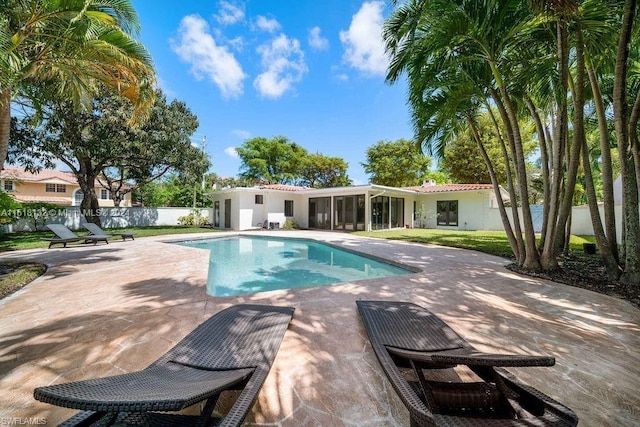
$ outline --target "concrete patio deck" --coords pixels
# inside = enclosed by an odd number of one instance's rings
[[[354,303],[358,299],[389,299],[416,302],[433,311],[481,351],[555,355],[556,365],[550,368],[508,368],[521,379],[575,410],[583,426],[640,426],[640,311],[625,301],[573,287],[514,274],[504,268],[506,260],[472,251],[365,238],[339,233],[301,231],[255,233],[312,238],[421,268],[422,272],[403,276],[318,287],[274,291],[231,297],[212,297],[205,294],[209,252],[162,242],[180,238],[219,237],[223,234],[153,237],[105,245],[22,251],[2,254],[1,258],[40,261],[50,266],[45,275],[0,303],[0,422],[7,425],[41,421],[53,426],[75,412],[34,401],[32,393],[37,386],[128,372],[145,367],[212,314],[232,304],[244,302],[295,306],[296,310],[274,364],[246,424],[253,425],[300,426],[409,426],[408,414],[387,381],[371,349]]]

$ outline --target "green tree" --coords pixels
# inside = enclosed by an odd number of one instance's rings
[[[143,45],[136,41],[131,35],[139,28],[138,18],[129,0],[76,0],[54,1],[28,0],[5,0],[0,17],[0,169],[6,159],[10,137],[11,103],[15,97],[28,99],[36,109],[41,104],[50,99],[67,99],[77,106],[83,101],[90,99],[97,82],[101,82],[134,102],[138,114],[151,103],[152,93],[149,89],[155,78],[151,57]]]
[[[143,206],[152,207],[194,207],[194,193],[196,196],[195,208],[208,206],[209,200],[203,195],[214,190],[208,183],[203,189],[199,183],[195,184],[184,177],[177,174],[171,174],[164,177],[160,180],[148,183],[138,188],[134,194],[136,200],[140,202]]]
[[[115,206],[119,206],[123,196],[140,186],[158,179],[168,173],[176,173],[193,183],[199,185],[203,176],[210,166],[208,156],[200,150],[190,144],[189,136],[198,128],[197,116],[193,115],[184,103],[175,100],[168,104],[163,93],[157,89],[154,103],[149,112],[147,120],[134,127],[127,120],[132,106],[128,101],[120,97],[108,97],[107,101],[100,104],[109,108],[100,112],[100,120],[92,126],[95,130],[95,135],[108,145],[120,148],[118,159],[110,162],[102,170],[99,177],[100,182],[110,190]]]
[[[367,149],[366,154],[366,162],[361,163],[366,173],[370,174],[370,182],[374,184],[387,186],[402,187],[420,185],[427,174],[431,163],[431,159],[423,154],[419,145],[412,141],[404,139],[400,139],[396,141],[380,141]]]
[[[246,187],[251,187],[256,185],[257,181],[253,179],[241,177],[240,178],[232,177],[220,177],[215,173],[211,173],[206,178],[209,183],[211,183],[212,187],[218,190],[229,188]]]
[[[341,157],[330,157],[317,153],[311,154],[305,157],[301,165],[300,172],[301,177],[299,181],[299,185],[315,188],[326,188],[348,186],[352,184],[347,174],[348,165]]]
[[[97,180],[108,180],[109,186],[122,185],[122,179],[130,180],[134,183],[145,183],[157,178],[169,171],[191,172],[195,167],[200,175],[208,168],[208,159],[203,166],[202,152],[191,145],[189,136],[198,128],[197,117],[191,113],[184,103],[175,100],[168,104],[164,96],[158,91],[149,118],[142,123],[132,124],[126,120],[132,106],[124,98],[106,93],[93,100],[93,110],[87,113],[75,112],[69,101],[52,105],[44,122],[34,130],[31,119],[26,117],[13,135],[12,148],[17,154],[16,160],[28,168],[36,168],[36,160],[50,166],[54,159],[61,161],[75,174],[84,196],[81,206],[88,221],[99,223],[99,218],[95,213],[99,207],[95,187]],[[126,191],[122,187],[112,187],[113,192]]]
[[[242,146],[237,148],[237,152],[241,160],[240,177],[258,181],[265,181],[271,184],[292,184],[300,177],[300,167],[307,155],[307,150],[283,136],[277,136],[270,139],[258,137],[245,141]]]
[[[471,129],[467,127],[461,130],[444,149],[444,155],[439,164],[442,170],[446,172],[452,181],[458,183],[491,183],[491,178],[488,169],[481,152],[473,136]],[[507,186],[507,163],[503,161],[503,156],[501,144],[493,130],[493,125],[489,116],[486,112],[477,117],[478,131],[485,136],[484,147],[493,165],[498,183],[503,186]],[[535,151],[538,144],[534,138],[534,129],[532,125],[523,125],[524,147],[525,158],[529,158]]]

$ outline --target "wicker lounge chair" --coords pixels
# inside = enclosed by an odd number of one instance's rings
[[[84,411],[66,421],[64,426],[77,425],[85,426],[118,424],[167,425],[209,425],[218,421],[220,426],[236,426],[241,424],[252,406],[273,362],[294,311],[292,307],[282,307],[255,305],[235,305],[216,314],[199,326],[159,359],[141,371],[115,376],[36,388],[33,395],[37,400],[69,408],[79,409]],[[240,394],[233,405],[222,419],[214,420],[211,415],[220,394],[224,390],[240,390]],[[168,411],[178,411],[206,400],[199,416],[162,413]]]
[[[99,241],[103,241],[108,244],[108,238],[111,236],[105,235],[95,235],[79,236],[77,235],[63,224],[48,224],[46,227],[54,233],[57,237],[53,238],[45,238],[41,239],[49,242],[49,249],[55,244],[63,244],[63,247],[66,247],[67,243],[76,242],[84,240],[85,243],[93,242],[94,246]]]
[[[134,240],[134,233],[130,232],[108,233],[106,232],[100,227],[96,224],[92,223],[83,223],[82,225],[85,229],[89,231],[90,235],[99,235],[116,236],[120,236],[124,242],[128,238]]]
[[[412,426],[576,426],[579,420],[573,411],[537,390],[523,383],[501,367],[530,366],[552,366],[555,362],[554,357],[480,353],[436,316],[420,306],[405,302],[377,301],[357,301],[357,305],[374,351],[385,373],[396,392],[409,411]]]

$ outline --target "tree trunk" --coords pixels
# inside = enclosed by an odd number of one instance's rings
[[[540,238],[539,246],[541,249],[544,245],[546,226],[548,219],[548,214],[549,210],[548,203],[550,195],[549,176],[549,160],[546,134],[539,114],[533,102],[530,97],[525,96],[525,102],[534,121],[539,142],[542,168],[543,190],[543,219],[541,239]]]
[[[573,103],[573,137],[567,162],[564,197],[561,202],[558,214],[558,219],[555,236],[554,237],[556,254],[559,254],[567,245],[570,235],[566,227],[568,219],[571,213],[577,178],[577,173],[580,162],[580,153],[585,139],[584,126],[584,92],[585,86],[584,45],[582,31],[579,27],[575,32],[576,38],[575,54],[576,60],[576,78],[573,87],[572,97]]]
[[[638,123],[640,119],[640,91],[638,91],[634,104],[631,110],[630,115],[628,130],[629,133],[630,147],[635,163],[636,182],[640,184],[640,154],[638,132]]]
[[[509,196],[512,201],[516,201],[517,197],[515,191],[515,186],[513,180],[513,176],[506,145],[500,127],[491,107],[492,106],[487,105],[487,110],[493,124],[500,146],[505,166],[505,172]],[[524,262],[524,253],[525,251],[524,244],[521,233],[519,215],[517,207],[517,202],[512,202],[513,226],[509,223],[509,228],[513,234],[516,241],[516,248],[513,249],[517,264],[520,265]],[[499,204],[502,203],[503,207],[504,205],[501,194]],[[495,197],[498,197],[497,192]]]
[[[617,260],[613,253],[612,248],[606,235],[603,227],[596,195],[589,155],[586,142],[586,138],[583,141],[583,152],[582,156],[585,175],[585,188],[587,196],[591,221],[595,237],[599,247],[601,256],[606,269],[607,275],[610,280],[614,281],[619,278],[621,271]]]
[[[95,189],[95,183],[97,178],[97,174],[91,166],[91,159],[84,159],[80,161],[79,173],[76,176],[81,189],[83,193],[83,199],[81,205],[81,215],[83,215],[88,222],[94,223],[101,227],[100,211],[98,199]]]
[[[114,206],[115,207],[119,207],[122,201],[122,196],[117,192],[112,192],[111,195]]]
[[[523,224],[525,239],[525,259],[522,267],[528,270],[537,271],[541,269],[540,259],[536,244],[535,235],[531,213],[529,205],[529,199],[526,169],[521,135],[515,109],[511,102],[510,96],[503,84],[500,88],[504,104],[510,123],[513,136],[514,150],[512,157],[518,182],[518,187],[522,212]]]
[[[517,260],[520,256],[518,242],[514,234],[509,220],[500,189],[493,165],[487,153],[475,123],[471,118],[467,117],[467,122],[468,122],[486,165],[490,176],[494,191],[497,201],[500,214],[504,229],[506,233],[511,247]]]
[[[503,139],[500,138],[501,144],[501,148],[506,168],[508,190],[511,200],[511,205],[513,221],[513,230],[518,243],[517,262],[518,266],[522,266],[525,261],[526,250],[524,241],[522,235],[520,219],[520,215],[518,211],[518,200],[516,192],[516,188],[511,171],[511,163]],[[502,102],[499,94],[492,88],[490,90],[492,98],[497,106],[499,114],[507,132],[507,139],[511,152],[515,151],[513,140],[513,134],[506,110]],[[492,113],[491,115],[497,135],[500,135],[500,128]]]
[[[7,156],[10,138],[11,116],[11,90],[8,88],[0,88],[0,170],[2,170]]]
[[[636,174],[636,167],[632,152],[629,146],[630,139],[628,126],[629,122],[628,108],[626,96],[628,63],[631,37],[637,3],[637,0],[625,0],[624,4],[622,24],[617,48],[613,92],[614,122],[618,149],[620,158],[623,196],[623,209],[625,269],[621,279],[625,282],[636,285],[640,284],[640,217],[638,203],[638,190]]]
[[[615,213],[615,205],[613,187],[613,174],[611,152],[611,145],[609,139],[606,114],[601,92],[595,72],[592,67],[588,65],[587,70],[593,96],[594,103],[598,121],[598,126],[600,137],[601,161],[601,179],[603,188],[604,230],[612,253],[616,260],[619,260],[617,244],[617,235]]]
[[[550,176],[551,180],[550,185],[551,192],[549,208],[549,217],[545,234],[545,241],[540,259],[543,269],[554,269],[558,267],[556,255],[557,244],[556,239],[557,235],[556,230],[559,226],[557,221],[560,209],[560,196],[563,178],[563,157],[564,148],[567,138],[568,115],[567,108],[568,78],[568,40],[566,24],[560,16],[556,24],[557,38],[557,47],[560,99],[554,132],[553,145],[553,162]]]

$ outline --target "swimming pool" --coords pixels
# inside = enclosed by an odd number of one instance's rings
[[[228,296],[274,290],[333,284],[343,282],[400,275],[413,273],[413,271],[311,240],[255,236],[233,236],[235,237],[177,242],[182,245],[210,250],[207,294],[214,296]]]

